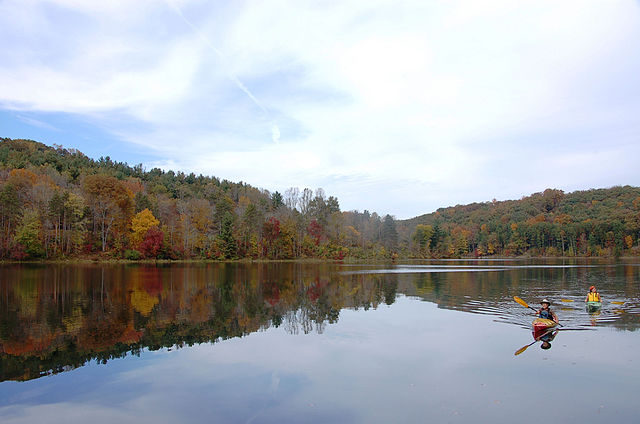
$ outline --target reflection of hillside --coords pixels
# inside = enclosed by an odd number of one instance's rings
[[[322,267],[296,264],[264,264],[251,266],[228,265],[176,267],[18,267],[0,268],[2,298],[0,316],[0,380],[25,380],[78,367],[93,359],[105,361],[147,348],[153,350],[164,347],[190,345],[241,336],[272,326],[280,326],[292,333],[316,331],[322,332],[326,323],[336,322],[342,308],[376,307],[380,302],[392,303],[395,298],[395,285],[383,277],[373,278],[348,277],[329,280],[330,271]],[[12,284],[7,281],[21,281],[25,284]]]
[[[512,299],[514,293],[536,302],[541,295],[577,292],[591,279],[616,283],[615,291],[629,299],[637,298],[640,267],[629,266],[605,268],[595,273],[586,268],[550,268],[512,269],[500,271],[388,274],[342,274],[332,265],[281,263],[252,265],[240,264],[99,267],[95,266],[18,266],[0,267],[0,380],[25,380],[78,367],[90,360],[105,361],[149,349],[217,342],[272,327],[280,327],[291,333],[323,332],[326,325],[336,322],[343,308],[376,308],[380,303],[393,304],[398,292],[436,303],[440,308],[499,315],[511,309],[516,314],[527,314]],[[638,329],[640,312],[630,302],[614,311],[604,310],[597,323],[627,330]],[[584,315],[583,307],[579,305],[580,318]]]

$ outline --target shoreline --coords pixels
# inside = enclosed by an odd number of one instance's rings
[[[136,260],[113,258],[108,259],[102,258],[73,258],[59,259],[19,260],[0,260],[0,265],[80,265],[95,264],[132,265],[136,264],[147,265],[190,264],[201,264],[205,263],[218,264],[247,264],[270,263],[342,263],[346,264],[369,263],[385,263],[390,262],[396,264],[404,262],[429,261],[488,261],[511,260],[613,260],[625,260],[640,259],[638,256],[560,256],[528,256],[488,256],[476,258],[407,258],[363,259],[352,257],[346,257],[342,260],[318,258],[267,259],[228,259],[224,260],[214,259],[146,259]]]

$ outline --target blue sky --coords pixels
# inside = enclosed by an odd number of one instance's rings
[[[133,164],[207,174],[283,192],[290,186],[320,188],[339,198],[342,208],[375,211],[405,218],[433,211],[438,207],[482,201],[518,198],[551,187],[570,191],[623,184],[640,185],[640,15],[638,1],[393,1],[389,0],[212,2],[201,0],[86,1],[82,0],[0,0],[0,136],[31,139],[78,149],[93,157],[106,156]]]

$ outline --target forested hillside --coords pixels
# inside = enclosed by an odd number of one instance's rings
[[[406,238],[411,238],[415,253],[421,256],[444,256],[448,257],[497,255],[512,256],[527,254],[534,256],[617,256],[624,254],[638,254],[640,250],[640,188],[625,186],[574,192],[566,194],[560,190],[549,189],[518,200],[485,202],[439,209],[433,213],[400,222],[398,231]]]
[[[49,146],[29,140],[0,139],[0,258],[28,259],[76,257],[185,259],[192,258],[223,259],[250,258],[286,259],[307,257],[341,259],[347,255],[363,258],[385,258],[397,250],[397,235],[393,218],[389,216],[383,218],[374,213],[341,212],[337,198],[325,195],[323,190],[290,188],[284,194],[258,189],[242,182],[235,183],[213,177],[152,169],[146,172],[141,165],[133,166],[113,161],[108,157],[94,160],[75,150]]]
[[[614,256],[640,253],[640,188],[626,186],[570,193],[549,189],[519,200],[481,203],[444,208],[430,214],[403,221],[369,212],[341,211],[338,199],[321,190],[290,188],[284,194],[212,177],[133,166],[107,158],[91,159],[76,150],[25,140],[0,139],[0,258],[18,260],[70,258],[179,259],[278,259],[309,258],[342,259],[346,257],[361,259],[456,257],[535,255],[558,256]]]

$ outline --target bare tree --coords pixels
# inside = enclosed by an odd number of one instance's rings
[[[299,189],[296,187],[291,187],[285,191],[285,204],[289,209],[293,210],[297,206],[299,198]]]
[[[310,188],[305,188],[300,198],[299,204],[301,213],[306,216],[308,213],[310,209],[311,203],[313,199],[313,192]]]

